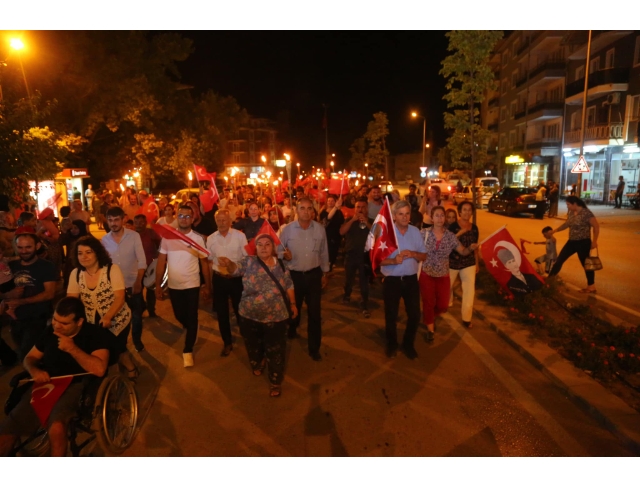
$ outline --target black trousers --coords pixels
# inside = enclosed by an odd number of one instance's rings
[[[366,262],[364,252],[359,252],[356,254],[347,254],[345,257],[345,278],[344,295],[350,297],[355,279],[357,273],[359,275],[360,289],[362,301],[361,305],[363,309],[367,309],[369,294],[369,278],[367,268],[368,264]]]
[[[617,193],[616,191],[615,198],[615,207],[617,208],[621,208],[622,206],[623,193]]]
[[[183,353],[192,353],[197,338],[198,326],[198,311],[200,287],[178,290],[169,288],[169,294],[175,318],[179,321],[186,330],[186,335]]]
[[[329,260],[331,267],[334,266],[337,259],[342,238],[340,235],[334,236],[336,235],[330,235],[332,236],[327,235],[327,241]]]
[[[125,288],[125,296],[126,302],[131,311],[131,335],[134,343],[141,342],[141,338],[143,326],[143,321],[142,316],[145,304],[142,291],[137,294],[133,294],[132,288]]]
[[[269,380],[272,384],[280,385],[284,379],[286,343],[286,333],[288,320],[277,322],[264,323],[251,320],[246,318],[242,318],[245,335],[245,342],[252,370],[256,370],[261,368],[263,359],[266,359],[267,369]]]
[[[401,298],[403,299],[408,319],[402,343],[409,348],[413,347],[415,337],[420,320],[420,290],[417,275],[412,275],[408,276],[398,277],[388,276],[383,279],[383,293],[385,308],[385,328],[386,332],[387,346],[392,347],[397,347],[397,327],[396,322]]]
[[[146,308],[151,316],[155,314],[156,299],[155,290],[155,286],[151,287],[146,287],[146,293],[145,302]]]
[[[46,328],[48,319],[45,315],[39,318],[24,320],[18,320],[11,322],[11,328],[10,330],[12,339],[18,348],[18,354],[20,361],[22,361],[35,344],[36,341]]]
[[[212,278],[213,296],[213,309],[217,314],[218,325],[221,337],[225,345],[232,345],[232,339],[229,308],[229,299],[231,299],[232,304],[239,326],[240,324],[238,309],[243,290],[242,277],[227,278],[214,273]]]
[[[300,323],[300,314],[303,302],[307,303],[308,327],[308,350],[310,354],[319,352],[321,341],[321,313],[322,269],[318,267],[306,272],[290,271],[291,276],[294,284],[296,304],[299,312],[298,316],[291,321],[290,327],[294,329],[298,327]]]
[[[559,273],[565,261],[574,254],[577,253],[580,261],[583,266],[586,258],[589,256],[591,248],[591,239],[585,239],[581,240],[568,240],[560,252],[556,261],[549,274],[549,277],[553,276]],[[595,271],[587,271],[585,270],[588,286],[594,285],[595,281]]]

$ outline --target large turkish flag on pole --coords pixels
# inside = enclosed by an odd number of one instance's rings
[[[51,378],[49,382],[41,384],[34,384],[31,391],[31,404],[40,421],[42,426],[46,426],[49,417],[53,407],[72,381],[73,376],[64,376],[66,377]]]
[[[540,289],[544,283],[542,277],[538,275],[529,261],[522,254],[506,227],[502,227],[484,240],[481,244],[481,253],[487,269],[501,286],[511,295],[523,295]]]
[[[388,199],[384,197],[384,204],[374,221],[366,242],[365,250],[369,250],[373,271],[380,266],[380,263],[398,249],[397,236],[396,238],[395,227],[391,214],[390,204]]]

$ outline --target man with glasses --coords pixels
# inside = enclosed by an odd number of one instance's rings
[[[327,282],[326,274],[329,270],[329,262],[327,241],[325,229],[320,223],[312,220],[313,203],[309,198],[303,197],[297,201],[298,220],[292,222],[283,229],[280,238],[285,250],[283,256],[286,261],[294,284],[297,309],[301,309],[304,300],[307,304],[308,326],[308,353],[314,361],[321,361],[322,357],[319,351],[321,343],[321,293]],[[289,338],[295,338],[300,321],[300,314],[290,322],[288,334]]]
[[[122,272],[125,282],[125,289],[126,301],[132,313],[131,324],[131,336],[136,351],[140,352],[145,349],[141,339],[142,331],[142,316],[144,305],[142,290],[142,282],[147,266],[143,245],[139,234],[134,230],[125,228],[125,211],[119,207],[111,207],[106,213],[108,225],[110,230],[100,241],[109,254],[114,264],[118,265]]]
[[[197,338],[199,297],[201,291],[205,301],[209,300],[211,285],[211,276],[209,271],[207,258],[181,240],[162,238],[156,271],[156,298],[161,301],[163,297],[161,284],[166,268],[168,268],[168,285],[170,299],[175,318],[179,321],[186,330],[186,334],[183,352],[183,359],[184,367],[194,367],[193,348]],[[181,205],[178,210],[178,231],[203,248],[205,244],[203,237],[192,230],[193,218],[193,209],[187,205]],[[204,288],[201,289],[201,279],[204,280]]]

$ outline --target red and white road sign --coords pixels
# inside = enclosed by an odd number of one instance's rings
[[[584,157],[584,156],[581,155],[571,171],[573,173],[589,173],[590,171],[589,167]]]

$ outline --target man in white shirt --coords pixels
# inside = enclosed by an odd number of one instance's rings
[[[233,349],[229,309],[229,299],[230,297],[238,324],[240,324],[238,309],[243,289],[242,276],[230,277],[226,267],[218,267],[218,257],[226,257],[237,265],[247,254],[245,248],[247,244],[247,239],[244,233],[231,227],[231,216],[228,209],[221,209],[216,212],[215,219],[219,230],[207,238],[207,249],[210,253],[209,258],[212,264],[213,308],[217,315],[219,330],[224,346],[220,356],[227,357]]]
[[[96,193],[92,190],[92,186],[93,185],[89,184],[85,192],[85,204],[88,212],[91,213],[93,210],[93,199]]]
[[[156,296],[158,300],[163,300],[162,278],[168,265],[168,285],[171,304],[176,318],[186,330],[186,334],[183,355],[184,368],[194,366],[193,355],[193,347],[197,338],[199,297],[201,289],[201,275],[204,280],[204,287],[201,294],[206,302],[209,298],[209,290],[211,286],[211,277],[208,271],[208,263],[207,258],[181,240],[163,238],[160,246],[156,274]],[[178,231],[202,247],[206,246],[203,237],[192,230],[193,218],[193,209],[187,205],[180,205],[178,212]]]

